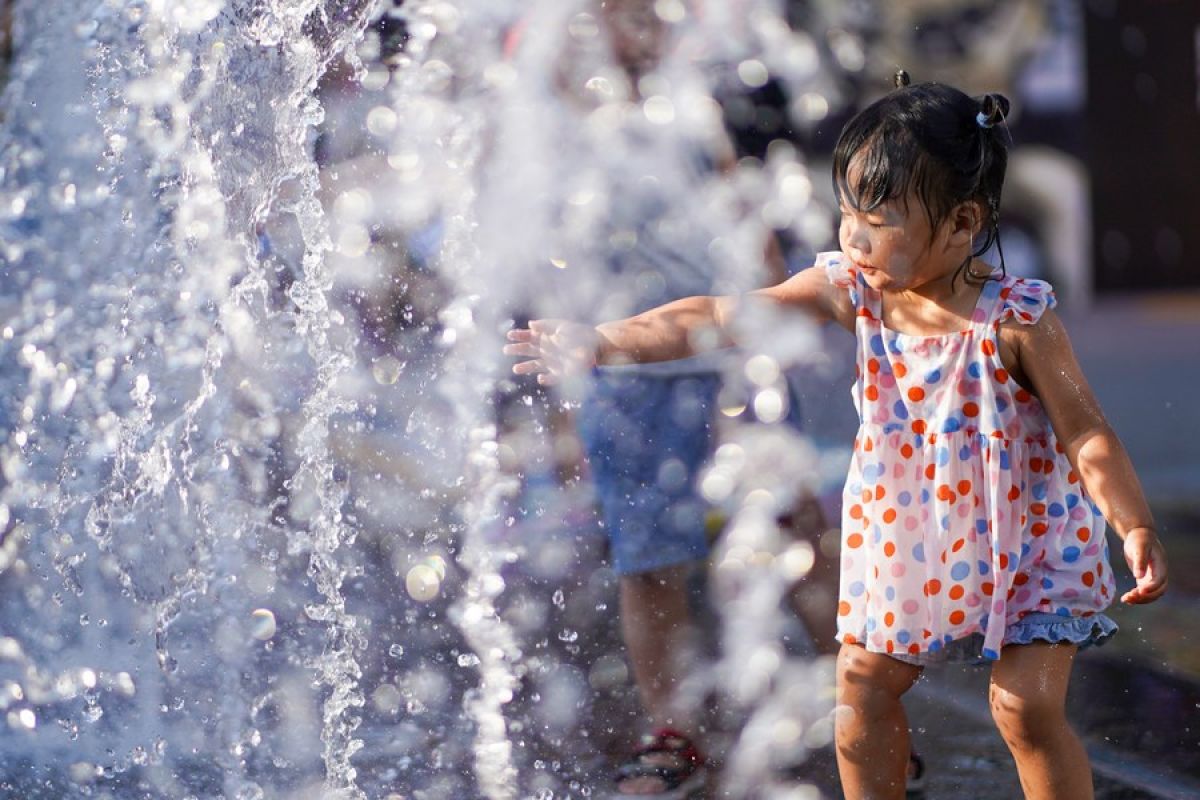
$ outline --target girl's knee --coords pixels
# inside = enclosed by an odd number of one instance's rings
[[[899,699],[914,684],[921,674],[921,668],[892,658],[884,654],[872,653],[857,645],[843,645],[837,659],[837,679],[839,702],[849,705],[865,713],[884,710]]]
[[[1016,692],[992,685],[989,697],[992,716],[1002,736],[1011,747],[1026,748],[1037,748],[1062,736],[1069,728],[1065,713],[1064,698],[1052,692]]]

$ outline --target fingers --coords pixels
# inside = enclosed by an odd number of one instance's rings
[[[523,375],[538,373],[543,373],[547,370],[544,364],[539,358],[527,361],[519,362],[513,365],[512,370],[514,374]]]
[[[507,345],[502,348],[505,355],[535,357],[542,355],[542,349],[533,343],[525,342]]]
[[[511,342],[528,342],[533,341],[534,333],[528,329],[512,329],[506,332],[506,339]]]
[[[1128,604],[1143,604],[1155,601],[1165,593],[1168,583],[1164,565],[1152,557],[1144,561],[1145,565],[1142,575],[1138,577],[1136,586],[1122,596],[1122,601]]]

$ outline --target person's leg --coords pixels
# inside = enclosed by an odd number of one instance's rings
[[[839,772],[846,800],[882,800],[905,797],[905,775],[910,753],[909,728],[901,698],[920,676],[922,669],[882,654],[869,652],[859,645],[842,645],[837,664],[837,707],[835,711],[835,739]]]
[[[1074,645],[1039,643],[1006,646],[992,669],[989,695],[992,715],[1015,760],[1025,796],[1031,800],[1066,798],[1085,800],[1093,797],[1092,775],[1086,751],[1066,719],[1065,699],[1072,662],[1077,649]]]
[[[680,676],[680,656],[691,642],[691,621],[686,584],[690,565],[679,565],[653,572],[625,575],[620,578],[620,608],[622,633],[640,697],[654,729],[667,727],[690,731],[693,721],[689,712],[676,706],[674,692]]]

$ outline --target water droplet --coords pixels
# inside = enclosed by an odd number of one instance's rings
[[[275,635],[277,628],[277,624],[275,616],[269,609],[260,608],[253,611],[250,632],[253,638],[263,641],[269,640]]]

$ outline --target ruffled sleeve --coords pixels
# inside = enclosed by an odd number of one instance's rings
[[[997,321],[1015,320],[1022,324],[1032,325],[1037,322],[1046,310],[1056,307],[1057,302],[1053,289],[1050,284],[1044,281],[1032,279],[1014,278],[1011,283],[1001,290],[1001,306]]]
[[[816,254],[815,266],[823,267],[831,285],[841,288],[853,289],[856,284],[856,272],[852,267],[849,260],[839,251],[826,251]]]

